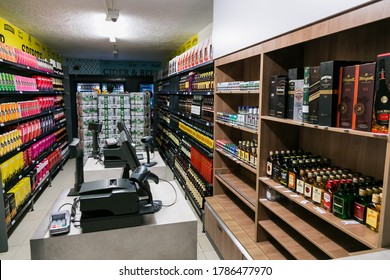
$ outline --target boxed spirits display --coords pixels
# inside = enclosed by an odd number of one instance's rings
[[[294,114],[294,110],[295,90],[295,80],[302,79],[303,79],[303,68],[293,68],[288,70],[288,88],[287,107],[287,118],[292,119],[293,119]]]
[[[337,126],[343,128],[348,128],[348,129],[352,128],[353,111],[354,103],[354,98],[357,80],[357,76],[356,78],[358,67],[356,66],[347,66],[345,67],[341,67],[340,82],[340,91],[338,104],[337,121]]]
[[[275,116],[281,118],[286,118],[287,97],[288,83],[288,81],[287,76],[283,76],[281,75],[277,77],[276,82],[276,103]]]
[[[321,76],[320,73],[320,66],[313,66],[315,67],[310,67],[309,84],[309,123],[314,124],[318,124],[319,120],[319,113],[320,81]]]
[[[320,62],[320,75],[321,79],[320,84],[319,107],[319,120],[318,124],[324,126],[336,126],[337,122],[337,109],[339,90],[339,86],[340,68],[346,66],[353,65],[359,63],[356,61],[339,61],[336,60],[332,61]]]
[[[277,76],[272,76],[270,79],[269,99],[269,108],[268,115],[271,116],[276,116],[276,104],[277,100],[276,95],[276,88]]]
[[[376,63],[374,62],[372,63],[363,64],[357,66],[358,70],[358,76],[357,88],[355,97],[356,103],[355,101],[354,112],[356,121],[353,127],[354,129],[364,131],[371,131],[372,125],[372,114],[374,94],[375,82],[375,73]]]
[[[303,88],[302,115],[302,120],[304,123],[308,123],[309,121],[309,86],[310,72],[310,68],[312,67],[304,67],[304,81]]]
[[[303,119],[302,106],[303,108],[303,92],[304,80],[302,79],[298,80],[294,80],[294,94],[293,119],[297,121],[302,121]]]
[[[381,133],[388,133],[390,110],[390,100],[389,102],[390,94],[390,52],[385,54],[381,54],[377,56],[376,80],[375,91],[373,122],[372,128],[372,132]]]

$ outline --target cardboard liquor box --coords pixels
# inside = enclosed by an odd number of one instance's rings
[[[354,99],[355,92],[357,88],[357,84],[358,78],[357,79],[358,71],[358,67],[355,65],[351,66],[341,67],[340,82],[340,87],[339,85],[340,90],[337,113],[337,127],[352,129],[353,113],[353,109],[355,104]]]
[[[319,120],[318,124],[324,126],[337,126],[337,108],[339,97],[340,68],[343,67],[360,63],[357,61],[351,61],[331,60],[333,61],[320,62],[320,74],[321,78],[320,83],[319,110]]]
[[[390,53],[386,53],[384,54],[380,54],[377,56],[376,77],[374,109],[372,128],[372,132],[379,133],[388,133],[390,110]]]
[[[270,80],[269,97],[269,104],[268,115],[271,116],[276,116],[276,101],[277,103],[276,94],[276,84],[277,76],[271,76]]]
[[[281,118],[286,118],[287,100],[288,82],[288,78],[287,76],[279,75],[276,80],[276,109],[275,111],[276,117]]]
[[[309,82],[309,123],[314,124],[318,124],[319,120],[319,108],[320,86],[320,66],[312,66],[314,67],[310,67]]]
[[[372,116],[374,100],[375,77],[376,61],[371,63],[362,64],[357,66],[358,70],[357,80],[357,87],[355,96],[354,117],[352,128],[357,130],[366,131],[371,131],[372,125]]]
[[[300,80],[294,80],[294,104],[293,109],[294,107],[293,114],[293,120],[298,121],[303,121],[303,115],[302,111],[303,105],[303,94],[304,80],[302,79],[298,79]]]
[[[304,69],[302,68],[293,68],[288,70],[288,87],[287,108],[287,118],[292,119],[294,118],[294,114],[295,86],[295,81],[303,79]]]

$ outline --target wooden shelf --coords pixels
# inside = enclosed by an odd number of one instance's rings
[[[242,245],[246,250],[251,257],[255,260],[264,260],[269,259],[267,256],[257,245],[254,240],[255,238],[255,226],[254,221],[243,212],[228,196],[224,195],[213,195],[215,196],[205,198],[207,202],[232,233]]]
[[[254,211],[255,211],[256,207],[257,196],[256,195],[256,190],[240,178],[234,174],[232,173],[225,173],[227,174],[219,173],[217,169],[215,172],[216,172],[215,178],[217,179],[230,190],[242,201],[249,207]]]
[[[234,94],[232,95],[238,94],[236,95],[243,94],[258,94],[261,92],[258,90],[250,90],[246,91],[217,91],[214,93],[219,94]]]
[[[313,129],[324,130],[332,132],[353,135],[365,137],[372,138],[387,140],[388,136],[387,134],[373,133],[350,129],[346,129],[335,127],[322,126],[313,124],[305,123],[288,119],[279,118],[268,116],[261,116],[260,118],[263,120],[271,121],[276,122],[303,127],[311,128]]]
[[[315,220],[311,219],[312,218],[307,215],[306,219],[310,220],[310,223],[303,219],[299,216],[294,213],[278,202],[272,202],[265,199],[260,199],[260,203],[273,213],[280,218],[284,220],[284,222],[304,237],[311,242],[331,258],[338,258],[345,257],[349,256],[350,250],[344,248],[349,246],[349,242],[347,236],[341,236],[335,231],[330,231],[322,225],[318,225]],[[321,230],[317,229],[315,226],[319,227]],[[323,232],[327,233],[326,236]],[[354,249],[350,248],[352,250]]]
[[[231,160],[242,166],[253,173],[256,174],[257,172],[256,168],[255,168],[244,162],[240,160],[231,154],[222,150],[222,149],[218,147],[218,149],[216,146],[215,151],[216,151],[225,156]]]
[[[260,181],[271,187],[284,196],[288,198],[300,206],[319,217],[325,221],[359,241],[365,245],[371,248],[378,248],[378,233],[375,232],[369,229],[365,226],[360,224],[349,224],[347,220],[343,220],[339,218],[308,201],[299,195],[293,192],[287,188],[279,184],[268,178],[260,177]]]
[[[258,131],[257,130],[242,126],[236,125],[231,124],[223,121],[218,120],[214,121],[219,124],[220,124],[231,127],[236,128],[236,129],[244,131],[255,134],[258,134]]]
[[[317,258],[312,254],[303,246],[282,229],[275,223],[271,220],[267,220],[263,221],[259,221],[259,225],[265,230],[276,240],[281,244],[284,244],[287,251],[298,260],[316,260]]]
[[[267,241],[262,241],[264,242],[258,242],[257,245],[269,258],[271,260],[287,260],[287,258],[282,254],[279,251],[271,242]]]

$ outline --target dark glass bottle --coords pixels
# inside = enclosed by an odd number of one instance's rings
[[[274,156],[273,151],[270,151],[267,160],[266,170],[266,174],[268,178],[272,178],[272,174],[273,166]],[[276,150],[275,154],[277,152]]]
[[[307,180],[305,181],[304,194],[305,199],[310,200],[312,199],[312,195],[313,187],[315,183],[315,181],[313,177],[313,173],[312,172],[308,172],[307,176]]]
[[[384,59],[380,59],[378,63],[379,69],[381,69],[380,72],[380,77],[375,95],[375,104],[374,108],[375,112],[376,123],[381,126],[387,126],[387,128],[389,124],[390,104],[390,92],[386,82],[385,66]]]
[[[280,169],[280,184],[287,187],[288,183],[288,171],[291,166],[290,158],[289,154],[289,150],[284,157],[283,162]]]
[[[342,179],[338,188],[333,198],[333,214],[338,217],[342,219],[348,219],[349,217],[348,204],[349,200],[348,189],[347,191],[346,180]]]
[[[364,188],[360,188],[359,191],[359,195],[355,201],[354,204],[354,214],[353,218],[357,221],[362,224],[365,224],[366,220],[366,216],[367,204],[368,204],[366,198],[367,192]]]
[[[297,179],[299,175],[299,168],[297,160],[293,160],[291,165],[288,171],[288,188],[291,190],[295,192],[296,190],[296,185]]]
[[[299,172],[299,175],[296,181],[296,191],[299,195],[304,196],[305,180],[306,182],[305,170],[301,168]]]

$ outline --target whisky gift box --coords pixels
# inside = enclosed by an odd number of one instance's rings
[[[286,118],[287,100],[288,83],[288,79],[287,76],[283,76],[281,75],[276,77],[276,109],[275,116],[279,118]]]
[[[304,67],[304,76],[303,80],[304,80],[303,88],[302,115],[302,120],[304,123],[308,123],[309,121],[309,92],[310,86],[309,88],[310,74],[310,68],[312,67],[306,66],[308,67]]]
[[[390,110],[390,52],[385,54],[381,54],[377,56],[376,77],[374,109],[372,129],[372,132],[379,133],[388,133]]]
[[[341,70],[339,86],[340,90],[337,112],[337,126],[343,128],[352,129],[353,114],[354,100],[355,91],[357,88],[357,84],[358,78],[357,80],[358,71],[357,73],[358,67],[355,65],[351,66],[341,67],[340,72]]]
[[[293,116],[293,120],[298,121],[302,121],[303,119],[302,109],[303,103],[303,92],[304,80],[302,79],[298,80],[295,80],[294,83],[294,105]]]
[[[302,79],[303,79],[303,68],[293,68],[288,70],[288,87],[287,108],[287,118],[292,119],[294,118],[294,114],[295,86],[295,80]]]
[[[319,120],[318,124],[324,126],[336,126],[337,122],[337,104],[338,104],[340,68],[346,66],[353,65],[359,63],[356,61],[327,61],[320,63],[320,73],[321,79],[320,83],[319,106]]]
[[[309,86],[309,123],[314,124],[318,124],[319,120],[319,113],[320,81],[320,66],[313,66],[315,67],[310,67]]]
[[[363,131],[371,131],[372,125],[373,99],[374,100],[375,77],[375,73],[376,63],[375,62],[371,63],[362,64],[357,66],[358,70],[357,80],[357,87],[355,96],[354,115],[355,120],[353,120],[353,124],[352,128]]]
[[[272,76],[270,79],[269,99],[269,106],[268,115],[271,116],[276,116],[276,104],[277,100],[276,95],[276,84],[277,76]]]

